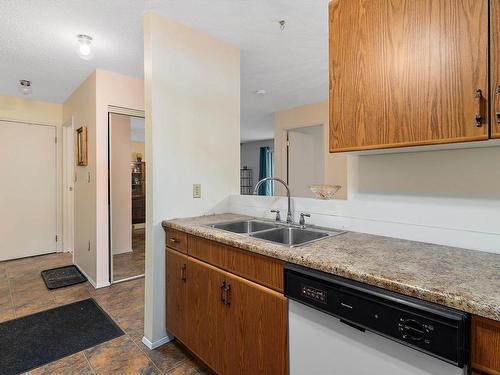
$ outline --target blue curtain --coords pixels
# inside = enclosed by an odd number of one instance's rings
[[[259,180],[268,177],[273,177],[274,173],[274,155],[272,149],[269,147],[260,147],[259,174]],[[272,181],[268,181],[259,186],[259,195],[274,196],[274,184]]]

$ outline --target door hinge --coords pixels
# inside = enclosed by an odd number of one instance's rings
[[[286,142],[286,146],[289,147],[290,146],[290,142],[288,139]]]
[[[58,235],[55,236],[55,241],[58,242]]]
[[[56,145],[57,143],[57,136],[55,136],[54,138]]]

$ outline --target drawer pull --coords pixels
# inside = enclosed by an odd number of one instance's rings
[[[173,244],[180,243],[180,240],[179,240],[175,238],[170,238],[170,242],[175,243]]]
[[[341,307],[342,306],[349,309],[353,309],[353,307],[344,303],[341,303]]]

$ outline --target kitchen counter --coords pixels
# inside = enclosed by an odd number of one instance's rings
[[[496,254],[432,244],[354,232],[350,232],[302,246],[293,248],[215,229],[205,226],[214,223],[251,218],[243,215],[227,214],[213,215],[164,221],[163,226],[168,227],[263,255],[304,266],[429,301],[444,305],[481,316],[500,321],[500,255]]]

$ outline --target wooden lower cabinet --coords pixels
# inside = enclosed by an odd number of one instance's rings
[[[287,340],[287,300],[282,294],[273,290],[171,249],[167,249],[167,329],[213,370],[221,375],[232,374],[264,374],[275,375],[288,373]],[[184,273],[182,266],[187,263]]]
[[[182,341],[185,339],[186,327],[187,280],[187,266],[188,256],[171,249],[166,249],[166,284],[168,288],[166,295],[166,318],[168,331],[174,335]]]
[[[223,320],[225,329],[222,369],[222,374],[287,374],[287,304],[284,296],[274,291],[237,276],[226,273],[225,280],[227,289],[225,310]]]
[[[500,375],[500,322],[477,316],[472,316],[472,325],[471,329],[472,335],[472,364],[473,370],[479,374]]]
[[[187,318],[188,324],[186,328],[185,339],[181,341],[192,351],[210,367],[217,372],[221,374],[222,362],[221,343],[224,337],[224,325],[222,320],[224,311],[224,307],[221,301],[221,287],[224,277],[224,273],[212,266],[203,263],[192,258],[188,258],[188,275]]]

